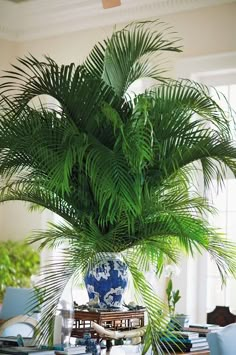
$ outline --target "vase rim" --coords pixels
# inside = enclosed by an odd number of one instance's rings
[[[118,259],[123,259],[123,257],[121,253],[119,252],[120,253],[114,252],[101,252],[103,253],[98,253],[98,255],[96,256],[98,260],[105,259],[109,259],[113,260]]]

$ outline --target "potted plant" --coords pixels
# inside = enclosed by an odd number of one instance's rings
[[[176,290],[173,289],[173,282],[171,278],[170,278],[167,284],[166,292],[170,319],[170,323],[169,325],[170,329],[174,329],[179,330],[183,328],[188,325],[189,319],[189,315],[176,313],[176,306],[177,302],[181,299],[180,291],[178,289]]]
[[[172,278],[175,274],[176,276],[180,273],[180,269],[175,265],[171,264],[167,264],[164,268],[164,273],[168,280],[166,288],[166,292],[167,302],[170,320],[169,327],[171,329],[179,330],[183,328],[188,325],[189,319],[189,315],[184,314],[176,313],[176,304],[180,301],[181,297],[179,289],[175,290],[174,291]]]
[[[10,240],[6,241],[1,241],[0,244],[0,304],[2,302],[7,287],[31,287],[31,276],[39,271],[39,253],[25,242],[23,241],[13,241]]]
[[[63,259],[48,267],[46,276],[40,285],[46,288],[46,296],[43,301],[45,314],[41,322],[41,340],[48,336],[57,305],[65,287],[72,279],[75,283],[80,274],[89,271],[109,255],[117,254],[126,265],[131,275],[136,291],[142,299],[148,313],[148,325],[146,330],[144,352],[152,345],[155,354],[162,352],[160,344],[160,330],[165,331],[168,321],[166,308],[144,276],[144,271],[154,266],[160,274],[166,258],[177,264],[179,253],[194,254],[195,250],[207,250],[215,260],[223,278],[228,274],[235,274],[235,246],[210,227],[203,214],[212,210],[207,200],[188,190],[194,174],[201,167],[205,185],[209,185],[216,173],[219,183],[223,181],[226,167],[236,173],[236,150],[231,138],[229,123],[225,113],[212,98],[207,87],[188,80],[169,80],[162,76],[163,70],[157,60],[159,54],[169,51],[180,52],[178,41],[169,39],[168,29],[159,30],[157,21],[131,24],[95,46],[85,61],[80,65],[59,65],[48,56],[42,62],[31,56],[19,59],[19,65],[6,73],[1,84],[0,155],[0,172],[4,179],[1,188],[0,201],[21,200],[46,208],[58,214],[64,221],[59,224],[52,224],[47,231],[38,231],[31,240],[41,242],[41,246],[54,247],[66,242]],[[138,95],[130,95],[129,88],[138,79],[143,77],[155,79],[158,85]],[[58,101],[50,110],[42,104],[36,109],[31,100],[42,95],[49,95]]]

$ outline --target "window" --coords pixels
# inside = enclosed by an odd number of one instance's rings
[[[226,288],[222,289],[219,274],[212,262],[211,264],[206,252],[204,255],[195,255],[194,259],[190,258],[181,260],[181,280],[176,280],[175,286],[179,288],[182,296],[181,301],[181,308],[177,312],[183,312],[190,315],[192,322],[206,322],[206,313],[217,305],[229,305],[232,311],[236,310],[236,303],[231,295],[235,295],[236,287],[236,281],[229,279]],[[184,58],[177,63],[176,68],[176,75],[180,78],[188,78],[205,84],[209,86],[214,86],[226,96],[236,111],[236,52],[231,52],[201,57],[189,58]],[[218,194],[214,186],[209,197],[216,203],[216,207],[220,207],[218,215],[209,218],[209,222],[214,226],[221,228],[228,236],[236,241],[236,212],[236,193],[235,182],[229,174],[225,183],[225,189]],[[217,293],[215,290],[217,284]]]
[[[217,215],[209,216],[209,221],[211,225],[217,228],[220,228],[227,238],[235,242],[236,244],[236,181],[229,173],[221,190],[217,191],[217,184],[215,180],[209,197],[212,202],[213,206],[215,206],[218,212]],[[215,264],[211,261],[208,255],[207,266],[207,301],[206,308],[208,312],[214,309],[216,305],[221,305],[230,306],[232,312],[236,312],[236,300],[235,296],[236,288],[236,281],[231,277],[229,277],[224,287],[222,287],[219,273]],[[228,85],[215,86],[218,91],[223,93],[233,109],[236,110],[236,84]],[[232,130],[235,129],[232,123]],[[227,106],[224,107],[227,111]],[[224,106],[227,105],[225,101]]]

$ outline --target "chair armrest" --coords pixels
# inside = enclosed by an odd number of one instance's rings
[[[16,333],[18,332],[17,326],[18,327],[20,326],[26,329],[27,333],[29,333],[29,330],[33,331],[31,332],[33,333],[36,326],[38,322],[36,319],[26,315],[20,315],[15,317],[9,319],[9,320],[3,322],[3,323],[0,327],[0,335],[6,336],[6,334],[5,335],[7,328],[9,328],[15,326],[14,331],[15,329]],[[23,336],[28,336],[28,334],[27,335],[23,334]],[[13,334],[16,336],[18,334]],[[8,337],[10,335],[8,334],[7,334]]]

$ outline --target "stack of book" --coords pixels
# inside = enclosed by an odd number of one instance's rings
[[[185,331],[194,332],[195,332],[199,333],[199,337],[206,337],[207,333],[214,331],[217,331],[223,328],[218,325],[212,324],[190,324],[188,328],[184,328]]]
[[[14,346],[16,347],[0,347],[0,354],[4,354],[19,355],[55,355],[54,350],[46,350],[35,347],[20,347]]]
[[[86,346],[79,345],[79,346],[72,347],[68,347],[66,348],[62,351],[55,350],[55,355],[78,355],[87,354],[87,355],[90,353],[86,353]]]
[[[4,347],[5,345],[5,347],[18,346],[18,342],[17,337],[13,336],[15,337],[11,337],[10,336],[6,337],[0,337],[0,347]]]
[[[0,347],[0,354],[23,355],[68,355],[80,355],[84,354],[89,355],[89,353],[86,353],[86,347],[84,346],[69,347],[65,349],[63,350],[65,351],[54,350],[50,350],[34,347],[20,347],[14,346],[16,347]]]
[[[161,340],[161,345],[163,350],[168,351],[189,352],[191,352],[205,350],[209,349],[209,347],[206,338],[201,337],[200,338],[198,333],[196,332],[178,331],[174,331],[173,336],[169,337],[162,337]]]

